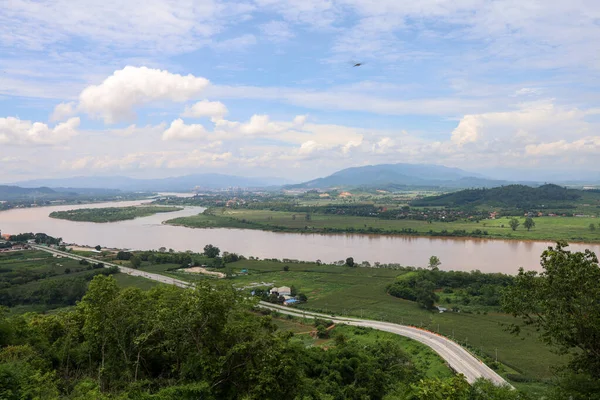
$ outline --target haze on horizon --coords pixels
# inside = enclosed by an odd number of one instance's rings
[[[346,167],[384,163],[426,163],[456,167],[502,179],[585,178],[600,176],[600,86],[598,78],[600,70],[600,2],[592,0],[560,1],[423,0],[418,2],[398,0],[311,0],[185,1],[151,0],[141,8],[134,2],[102,1],[17,1],[5,3],[0,11],[0,157],[3,182],[40,178],[89,175],[145,177],[162,177],[209,172],[254,176],[279,176],[299,181],[326,175]]]

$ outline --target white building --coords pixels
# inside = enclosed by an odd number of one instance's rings
[[[283,296],[291,296],[291,291],[290,287],[283,286],[278,288],[276,287],[272,288],[269,292],[269,294],[277,293],[278,295]]]

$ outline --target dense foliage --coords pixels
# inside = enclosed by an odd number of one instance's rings
[[[388,293],[394,296],[408,300],[415,301],[425,308],[431,309],[437,301],[443,300],[444,303],[452,303],[456,305],[474,305],[500,307],[501,294],[503,289],[511,285],[514,279],[512,276],[498,273],[483,273],[479,271],[464,272],[460,271],[440,271],[435,265],[427,271],[422,269],[400,275],[393,284],[388,287]]]
[[[541,261],[543,273],[520,270],[514,285],[507,290],[503,299],[504,308],[515,316],[521,317],[524,324],[534,326],[540,334],[540,340],[555,347],[561,353],[568,353],[572,355],[570,367],[559,388],[559,398],[588,399],[600,399],[600,285],[600,267],[596,255],[588,250],[584,252],[569,252],[565,242],[559,242],[554,248],[550,247],[542,254]],[[520,332],[520,326],[514,326],[516,332]]]
[[[413,201],[411,205],[418,206],[448,206],[448,207],[485,205],[502,207],[523,209],[540,208],[551,204],[555,207],[561,203],[567,203],[572,202],[581,198],[581,191],[573,189],[568,189],[552,184],[548,184],[536,188],[523,185],[511,185],[487,189],[469,189],[438,196],[427,197],[422,199]]]
[[[56,238],[48,235],[44,233],[35,233],[37,234],[29,233],[20,233],[22,234],[17,234],[9,236],[9,240],[13,242],[26,242],[30,240],[34,240],[36,244],[58,245],[62,242],[62,238]]]
[[[99,223],[112,222],[135,219],[135,218],[149,216],[158,213],[172,212],[181,210],[181,208],[152,206],[132,206],[128,207],[89,208],[64,211],[56,211],[51,213],[49,217],[60,219],[64,219],[72,221],[96,222]]]
[[[395,341],[378,341],[365,346],[340,338],[327,350],[316,347],[307,348],[288,334],[279,333],[269,317],[262,317],[250,312],[247,302],[238,291],[201,284],[196,290],[182,290],[174,287],[160,286],[147,292],[133,288],[120,290],[112,277],[97,277],[90,283],[88,292],[73,310],[51,315],[31,314],[7,319],[0,315],[0,398],[7,399],[198,399],[383,399],[429,399],[433,390],[449,390],[448,399],[488,399],[492,391],[502,392],[499,398],[520,399],[517,393],[494,388],[484,383],[471,387],[460,377],[448,381],[426,379]]]

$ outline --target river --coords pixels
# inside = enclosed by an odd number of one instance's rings
[[[553,243],[543,242],[453,238],[438,238],[345,234],[328,235],[318,234],[278,233],[255,230],[229,229],[195,229],[161,224],[166,220],[178,217],[194,215],[203,211],[202,207],[187,207],[181,211],[157,214],[133,220],[110,223],[77,222],[48,218],[51,212],[82,208],[92,208],[137,205],[142,201],[104,203],[16,209],[0,212],[0,229],[2,233],[43,232],[56,237],[62,237],[65,242],[86,245],[134,249],[138,250],[164,247],[180,251],[191,250],[200,253],[206,244],[212,244],[225,251],[263,258],[286,258],[313,261],[319,259],[326,263],[352,257],[357,261],[392,263],[425,267],[431,254],[438,256],[442,262],[441,268],[468,271],[478,269],[484,272],[516,273],[519,267],[540,270],[539,261],[540,253]],[[600,244],[572,244],[570,250],[582,250],[588,248],[600,255]]]

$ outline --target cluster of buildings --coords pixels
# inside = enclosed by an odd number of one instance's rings
[[[284,305],[291,305],[295,304],[299,302],[299,300],[294,297],[292,297],[291,288],[286,286],[281,286],[283,287],[273,287],[273,288],[269,290],[269,295],[274,294],[285,297],[284,298]]]

